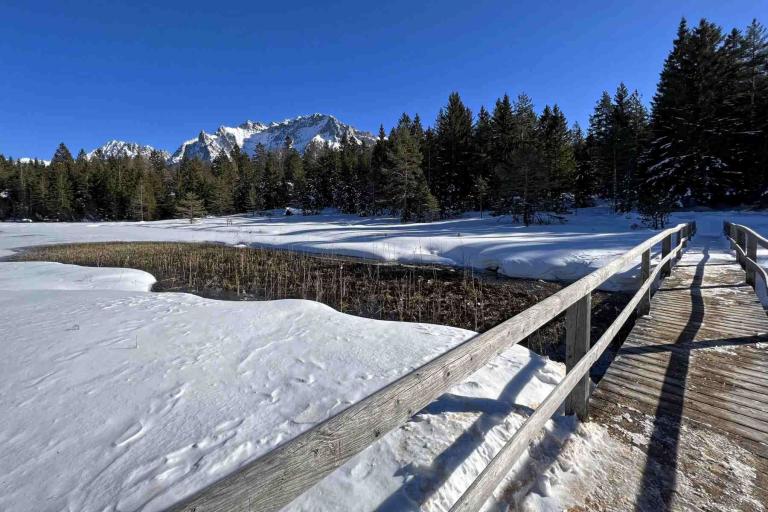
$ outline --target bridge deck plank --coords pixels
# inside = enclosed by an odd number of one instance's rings
[[[634,482],[611,489],[603,487],[588,501],[587,509],[616,510],[631,507],[637,510],[677,510],[734,508],[745,510],[762,510],[768,502],[768,318],[751,287],[745,283],[745,273],[732,257],[723,252],[710,263],[710,250],[723,242],[704,237],[666,279],[652,298],[650,314],[639,319],[590,399],[591,420],[606,426],[607,435],[628,448],[616,454],[616,464],[635,467]],[[627,485],[636,491],[634,496],[626,496]],[[749,472],[739,472],[735,468],[750,468]]]

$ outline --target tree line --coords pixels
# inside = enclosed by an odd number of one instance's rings
[[[345,138],[336,146],[312,144],[300,155],[288,141],[277,151],[260,147],[250,156],[237,147],[207,162],[186,158],[170,167],[159,152],[144,158],[87,158],[82,149],[76,157],[61,143],[48,166],[38,162],[23,163],[0,155],[0,219],[19,218],[62,220],[154,220],[207,212],[216,215],[261,211],[290,206],[312,215],[327,207],[358,215],[396,214],[405,222],[450,217],[471,209],[512,216],[524,223],[544,221],[570,209],[592,205],[598,199],[606,199],[617,213],[638,209],[653,226],[661,226],[672,209],[690,207],[765,206],[768,189],[768,40],[764,27],[756,21],[742,31],[735,29],[727,33],[706,19],[691,29],[683,19],[663,68],[649,113],[639,94],[620,83],[613,94],[604,91],[596,103],[585,134],[576,122],[571,126],[557,104],[536,111],[532,99],[523,93],[514,99],[505,94],[496,100],[491,110],[481,107],[475,115],[454,92],[431,126],[425,129],[419,116],[404,114],[388,133],[381,126],[376,143],[361,146]]]

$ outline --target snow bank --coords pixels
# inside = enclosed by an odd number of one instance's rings
[[[0,290],[112,290],[135,291],[150,291],[156,280],[151,274],[140,270],[121,268],[108,268],[104,267],[96,269],[50,262],[0,262]]]
[[[0,366],[0,510],[160,510],[240,467],[471,336],[470,331],[433,325],[377,321],[346,315],[312,301],[230,302],[208,300],[187,294],[147,292],[153,280],[146,272],[43,263],[1,263],[0,268],[0,331],[2,335]],[[399,429],[350,461],[291,507],[297,510],[366,510],[382,506],[389,510],[448,507],[564,373],[562,366],[514,346]]]

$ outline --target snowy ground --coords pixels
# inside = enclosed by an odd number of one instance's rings
[[[209,300],[186,294],[148,292],[154,278],[137,270],[81,267],[51,263],[0,263],[0,330],[3,334],[0,368],[0,510],[158,510],[216,480],[467,338],[472,332],[442,326],[377,321],[345,315],[312,301],[230,302]],[[444,509],[457,498],[494,453],[562,376],[562,366],[514,346],[397,430],[349,462],[291,506],[297,510],[365,510]],[[561,437],[572,428],[565,418],[550,428]]]
[[[387,322],[352,317],[311,301],[233,302],[213,301],[190,295],[148,292],[155,279],[147,273],[126,269],[92,269],[49,263],[0,263],[0,510],[158,510],[230,472],[471,336],[471,332],[433,325]],[[267,245],[406,261],[419,261],[492,268],[511,276],[576,279],[651,235],[647,229],[631,229],[636,220],[595,209],[570,217],[568,224],[525,228],[493,219],[468,218],[432,224],[400,225],[390,220],[337,216],[314,217],[206,219],[198,225],[180,222],[73,224],[0,224],[0,254],[22,246],[81,241],[132,240],[185,240]],[[564,374],[561,366],[519,347],[512,347],[408,422],[357,456],[291,505],[293,510],[446,510]],[[542,439],[509,475],[504,498],[527,510],[558,510],[565,501],[565,484],[579,478],[600,435],[563,417],[550,422]],[[717,234],[726,217],[768,233],[768,216],[733,214],[695,214],[700,232]],[[679,214],[676,222],[695,217]]]
[[[202,241],[269,246],[316,252],[327,252],[395,261],[435,263],[495,270],[506,276],[568,281],[580,278],[649,237],[653,232],[643,227],[635,215],[612,215],[603,207],[578,210],[575,215],[569,215],[565,224],[541,225],[526,227],[510,223],[507,218],[480,218],[474,214],[465,218],[425,224],[399,224],[395,219],[381,218],[373,219],[344,215],[208,218],[197,224],[176,220],[139,223],[34,223],[30,224],[0,223],[0,257],[11,249],[25,246],[80,241]],[[749,224],[763,233],[768,233],[768,218],[765,214],[718,212],[693,214],[681,213],[673,216],[674,223],[697,219],[702,230],[720,232],[724,218]],[[637,281],[634,270],[629,268],[625,275],[608,283],[606,289],[633,288]]]

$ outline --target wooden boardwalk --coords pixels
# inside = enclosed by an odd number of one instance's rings
[[[639,319],[590,399],[590,419],[607,426],[609,441],[624,447],[612,455],[616,478],[633,481],[612,481],[610,470],[605,472],[608,479],[588,496],[584,508],[594,510],[768,510],[768,319],[751,286],[746,285],[744,272],[727,250],[724,237],[698,237],[652,298],[650,314]]]

